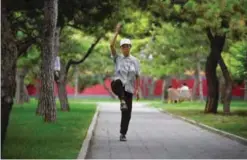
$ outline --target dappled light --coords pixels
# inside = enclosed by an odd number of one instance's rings
[[[1,6],[1,134],[2,158],[39,159],[45,158],[56,159],[61,158],[76,159],[127,159],[147,159],[186,158],[190,159],[205,158],[219,159],[226,158],[247,158],[247,42],[247,0],[136,0],[89,0],[85,1],[71,0],[67,1],[59,0],[24,1],[4,0]]]

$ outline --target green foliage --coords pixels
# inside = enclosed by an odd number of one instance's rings
[[[25,84],[33,83],[33,80],[37,78],[40,72],[40,65],[41,61],[40,56],[40,50],[36,45],[32,45],[28,50],[26,54],[25,55],[20,57],[17,62],[17,67],[18,69],[23,68],[27,68],[28,72],[24,80],[25,80]]]
[[[247,1],[241,0],[237,1],[233,0],[222,0],[216,1],[210,0],[206,1],[188,0],[183,3],[179,3],[175,1],[167,0],[152,0],[149,4],[148,10],[155,16],[156,23],[156,34],[155,38],[156,40],[150,48],[149,52],[153,52],[154,58],[152,62],[153,66],[146,66],[145,69],[148,74],[154,73],[151,68],[155,68],[156,71],[160,69],[160,73],[165,70],[166,74],[183,73],[184,69],[191,67],[195,69],[195,65],[198,59],[195,59],[195,53],[199,54],[199,59],[203,61],[205,59],[205,55],[209,50],[209,44],[206,35],[206,29],[210,29],[213,35],[221,35],[224,33],[228,33],[227,38],[234,41],[239,40],[246,36],[247,30],[246,24],[247,14],[246,5],[247,7]],[[243,70],[244,67],[238,65],[234,71],[235,76],[240,73],[245,73]],[[232,52],[229,52],[227,47],[224,48],[226,52],[233,54]],[[229,54],[230,59],[236,59]],[[157,67],[158,64],[162,65],[164,67]],[[242,56],[241,60],[245,60]],[[239,59],[235,61],[239,63]],[[228,57],[225,54],[224,58]]]
[[[238,41],[232,44],[229,49],[228,54],[227,53],[224,57],[229,66],[232,73],[234,79],[239,79],[243,80],[247,78],[247,45],[246,41],[242,40],[244,41]]]
[[[179,4],[180,8],[177,5],[171,4],[170,0],[153,0],[149,7],[151,12],[157,17],[159,17],[163,20],[175,23],[183,23],[185,22],[191,25],[189,26],[195,30],[202,31],[207,28],[210,28],[213,34],[219,34],[226,33],[230,32],[235,37],[241,37],[247,31],[246,26],[246,22],[247,10],[246,12],[247,1],[243,0],[235,1],[237,0],[220,0],[216,1],[212,0],[202,1],[202,2],[195,0],[189,0],[183,5]]]
[[[138,10],[134,10],[131,8],[127,8],[123,11],[126,18],[122,21],[123,27],[121,31],[121,34],[126,37],[133,38],[144,38],[150,35],[151,23],[151,15],[149,12],[145,12]],[[128,14],[132,13],[131,14],[131,15]]]
[[[93,74],[91,75],[80,73],[79,76],[80,74],[79,79],[79,91],[83,91],[86,87],[88,87],[101,83],[103,79],[103,75],[97,75]]]
[[[82,63],[78,65],[77,64],[79,75],[79,87],[82,91],[85,87],[93,85],[99,83],[99,78],[93,75],[102,74],[104,75],[109,72],[112,73],[113,71],[113,62],[110,56],[109,46],[109,42],[107,40],[103,39],[96,45],[96,46],[92,52],[86,60]],[[83,32],[69,27],[67,27],[62,31],[60,43],[61,41],[60,47],[60,51],[59,55],[64,64],[68,63],[69,59],[72,59],[77,61],[83,58],[89,48],[96,38],[92,36],[89,36]],[[76,74],[76,70],[72,68],[69,72],[68,81],[69,79],[70,84],[74,85],[74,77]],[[75,68],[75,66],[71,67]]]
[[[67,62],[70,59],[80,59],[85,54],[87,50],[90,46],[93,41],[93,37],[88,36],[83,32],[73,28],[69,27],[65,27],[62,31],[61,35],[60,36],[60,41],[59,56],[60,56],[62,60]]]
[[[17,67],[20,68],[25,67],[23,66],[27,67],[30,67],[37,63],[39,61],[40,55],[40,51],[38,47],[34,45],[30,47],[25,55],[18,59]]]
[[[161,27],[155,27],[155,37],[153,41],[150,41],[150,43],[146,49],[145,52],[153,55],[153,61],[148,60],[143,62],[144,68],[144,73],[148,74],[153,76],[160,77],[164,75],[180,75],[184,74],[185,70],[192,69],[196,68],[196,62],[201,61],[203,64],[203,59],[205,59],[205,55],[208,51],[208,46],[207,48],[208,42],[206,36],[202,33],[194,30],[190,28],[186,25],[181,26],[177,26],[170,23],[163,23]],[[200,54],[197,58],[196,54]]]
[[[198,58],[203,64],[206,55],[209,51],[209,43],[207,39],[205,29],[209,27],[214,34],[229,33],[227,37],[235,43],[236,39],[240,39],[246,35],[246,11],[247,1],[243,0],[221,0],[217,1],[209,0],[200,2],[196,0],[189,0],[185,3],[179,3],[169,0],[162,0],[142,1],[138,0],[128,1],[106,0],[102,1],[96,0],[83,2],[76,0],[69,1],[71,2],[64,1],[59,4],[59,11],[58,24],[63,28],[61,34],[59,55],[65,65],[69,59],[79,60],[84,56],[90,46],[99,35],[104,35],[90,56],[83,63],[79,65],[79,73],[85,77],[95,74],[112,74],[114,69],[114,65],[110,55],[109,42],[112,38],[115,26],[118,22],[122,22],[123,26],[117,42],[117,51],[121,54],[119,50],[119,42],[121,38],[131,38],[133,45],[130,51],[133,55],[140,59],[141,63],[142,74],[158,77],[170,74],[183,74],[185,70],[194,69]],[[40,23],[42,19],[42,3],[26,2],[15,4],[12,0],[8,2],[10,8],[13,7],[13,11],[10,17],[13,21],[13,26],[17,26],[17,38],[24,39],[28,35],[35,35],[39,34]],[[236,67],[230,67],[235,77],[244,77],[239,72],[244,73],[241,69],[243,65],[237,57],[241,57],[240,54],[241,47],[228,45],[225,49],[224,59],[228,59],[232,61],[236,61]],[[35,66],[40,63],[34,57],[38,54],[33,51],[29,51],[30,57],[23,57],[18,63],[18,67],[21,67],[25,64],[31,64]],[[69,75],[69,81],[71,81],[76,70],[70,70]],[[150,55],[154,56],[152,60],[147,59]],[[91,84],[83,78],[80,79],[85,80],[85,84]],[[38,73],[39,67],[33,70]],[[28,10],[36,7],[35,11]],[[25,19],[26,23],[22,23]],[[196,54],[200,55],[196,58]],[[226,24],[221,23],[226,21]],[[34,64],[29,62],[35,62]]]
[[[115,0],[99,0],[85,1],[71,0],[69,1],[59,1],[58,13],[58,17],[57,22],[58,26],[63,27],[69,24],[73,24],[77,26],[84,27],[85,31],[93,32],[92,28],[96,28],[102,26],[102,22],[106,19],[111,17],[113,12],[117,11],[121,1]],[[39,30],[43,27],[40,25],[43,19],[43,2],[37,1],[39,0],[33,1],[27,1],[21,0],[17,2],[13,0],[9,0],[6,5],[10,12],[10,21],[15,23],[12,23],[13,30],[22,30],[27,31],[31,28]]]

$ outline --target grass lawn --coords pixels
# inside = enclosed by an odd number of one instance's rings
[[[71,112],[61,112],[58,107],[57,114],[57,121],[54,123],[44,123],[42,117],[35,115],[35,111],[37,106],[37,101],[33,100],[29,104],[19,105],[14,105],[12,110],[6,139],[3,152],[2,153],[2,158],[9,159],[65,159],[76,159],[79,152],[86,133],[96,109],[96,104],[86,104],[73,102],[70,102]]]
[[[219,105],[218,109],[219,113],[215,115],[213,114],[204,114],[204,109],[205,105],[204,103],[196,102],[184,102],[176,104],[170,104],[158,102],[151,102],[150,104],[155,107],[161,108],[173,114],[174,114],[189,118],[194,120],[221,130],[241,136],[247,138],[247,102],[241,101],[233,101],[231,104],[231,115],[225,116],[227,115],[223,115],[223,108],[221,104]]]

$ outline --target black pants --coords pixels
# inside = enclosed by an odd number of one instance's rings
[[[118,96],[120,100],[125,100],[126,104],[128,108],[128,110],[124,111],[121,112],[122,115],[121,118],[120,133],[125,135],[127,133],[129,124],[131,118],[132,106],[132,102],[133,94],[125,91],[122,82],[119,80],[115,80],[117,81],[112,81],[111,86],[113,92]]]

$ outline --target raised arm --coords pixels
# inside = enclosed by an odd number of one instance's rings
[[[116,40],[120,30],[121,26],[121,25],[119,22],[116,27],[116,30],[113,38],[110,44],[110,47],[112,56],[115,56],[116,54],[116,50],[115,46]]]

